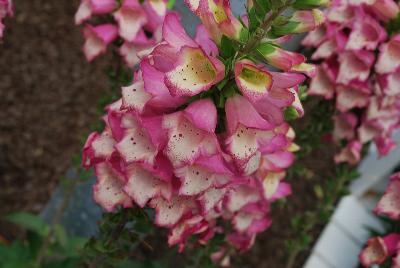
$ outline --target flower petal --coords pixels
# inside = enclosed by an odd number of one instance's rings
[[[378,60],[375,66],[376,72],[381,73],[389,73],[393,72],[400,67],[400,35],[396,35],[387,43],[381,45]]]
[[[179,107],[181,105],[187,100],[183,97],[172,97],[169,91],[164,82],[164,73],[158,70],[149,63],[148,59],[141,60],[140,66],[144,83],[144,89],[153,96],[149,101],[148,105],[150,105],[154,108],[164,110],[166,109]]]
[[[146,104],[152,97],[152,95],[145,91],[144,86],[144,82],[141,80],[135,82],[131,85],[126,87],[122,87],[122,104],[121,109],[133,110],[139,112],[137,113],[142,113],[144,108]]]
[[[400,240],[400,234],[389,234],[383,238],[381,237],[374,237],[368,240],[366,246],[363,250],[360,255],[360,259],[361,263],[365,266],[370,266],[374,264],[381,264],[390,256],[396,254],[397,245]]]
[[[175,225],[186,213],[190,212],[193,205],[192,200],[184,197],[174,197],[170,202],[162,198],[156,198],[152,199],[149,206],[155,208],[156,212],[156,216],[155,223],[160,226],[167,227],[171,227]]]
[[[117,205],[121,205],[125,207],[131,207],[132,203],[129,197],[124,193],[123,189],[125,182],[123,176],[119,174],[111,167],[105,162],[96,165],[95,169],[97,180],[97,184],[93,188],[93,193],[95,202],[102,206],[106,211],[111,212]]]
[[[237,129],[241,126],[258,129],[265,130],[270,130],[274,128],[274,126],[264,119],[259,114],[251,103],[245,98],[239,95],[235,95],[235,96],[227,99],[225,106],[227,126],[228,128],[228,134],[232,135],[233,133],[237,132]]]
[[[364,48],[370,50],[374,50],[380,42],[384,41],[387,37],[387,34],[384,28],[380,25],[378,21],[374,19],[369,16],[365,16],[360,20],[356,20],[353,26],[353,28],[346,46],[346,49],[351,50],[359,50]]]
[[[273,82],[272,75],[268,72],[264,70],[257,68],[255,64],[249,61],[243,61],[245,60],[236,62],[235,67],[235,77],[236,83],[244,96],[252,102],[255,102],[266,96],[271,88]]]
[[[82,0],[75,15],[75,24],[77,25],[81,24],[85,21],[91,17],[92,13],[91,0]]]
[[[184,29],[181,24],[178,14],[174,13],[169,13],[165,18],[163,26],[163,37],[165,41],[166,41],[172,46],[178,49],[180,49],[185,46],[196,48],[198,46],[186,33]]]
[[[216,59],[210,58],[199,48],[193,48],[185,46],[181,49],[178,61],[175,65],[175,68],[166,74],[165,83],[173,96],[193,96],[203,91],[205,91],[223,79],[225,70],[223,63]]]
[[[340,153],[335,156],[335,162],[338,163],[346,162],[352,165],[353,165],[357,164],[360,160],[361,156],[361,152],[362,146],[360,142],[356,140],[353,140],[344,147],[340,152]]]
[[[155,197],[160,196],[168,200],[172,198],[172,186],[170,183],[162,181],[154,176],[153,174],[136,164],[132,164],[127,167],[126,174],[128,180],[126,184],[123,189],[135,202],[135,203],[141,207],[143,207],[147,204],[149,200]]]
[[[370,72],[370,68],[373,63],[374,59],[374,55],[369,51],[365,51],[361,51],[353,52],[346,52],[340,55],[340,60],[341,62],[337,79],[337,83],[347,84],[353,80],[365,81],[369,76]]]
[[[381,215],[385,215],[389,217],[394,220],[399,220],[400,218],[400,173],[397,173],[392,176],[389,184],[384,194],[378,203],[375,209],[374,210],[377,214]]]
[[[358,120],[356,115],[352,113],[343,113],[334,117],[334,123],[335,121],[333,136],[336,141],[340,141],[341,139],[345,139],[350,140],[354,137],[356,133],[355,133]]]
[[[118,151],[127,163],[136,162],[140,162],[153,163],[154,159],[157,154],[157,148],[152,142],[151,138],[147,131],[141,125],[137,118],[132,115],[127,114],[123,118],[123,124],[125,128],[124,136],[120,142],[115,146]]]
[[[203,99],[191,103],[184,111],[185,116],[198,128],[211,133],[215,132],[215,130],[217,123],[217,111],[215,105],[211,99]]]
[[[103,53],[105,53],[108,44],[117,38],[117,29],[115,25],[111,24],[104,24],[94,27],[90,25],[86,25],[84,29],[85,42],[83,48],[84,53],[88,61],[91,61],[98,56]]]
[[[204,26],[204,25],[201,24],[197,26],[195,40],[198,45],[205,51],[207,55],[215,57],[218,56],[219,52],[218,48],[214,42]]]
[[[196,127],[196,125],[183,115],[181,111],[177,113],[164,116],[163,126],[168,132],[168,143],[164,151],[165,154],[176,168],[189,164],[193,164],[198,155],[210,153],[206,149],[213,151],[213,148],[205,148],[208,147],[215,147],[215,144],[207,144],[207,137],[214,137],[214,135]]]
[[[147,17],[144,11],[139,3],[137,3],[137,0],[125,0],[121,7],[118,11],[114,13],[114,19],[118,22],[119,30],[119,35],[125,40],[129,42],[133,42],[136,38],[141,28],[145,25],[147,21]]]
[[[356,107],[361,108],[362,108],[367,106],[370,100],[370,95],[362,92],[358,90],[351,88],[347,88],[340,86],[338,87],[337,88],[337,93],[336,106],[340,112],[345,112]]]
[[[317,69],[316,77],[312,78],[308,92],[311,95],[317,95],[322,96],[326,99],[332,99],[334,95],[335,91],[335,86],[326,74],[324,70],[320,65]]]

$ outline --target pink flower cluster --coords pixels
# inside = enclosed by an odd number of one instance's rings
[[[366,246],[360,254],[360,260],[363,266],[370,266],[374,264],[381,264],[394,255],[391,267],[396,268],[400,267],[400,233],[392,233],[384,237],[374,237],[368,240]],[[386,216],[393,220],[400,221],[400,172],[395,174],[390,178],[390,182],[384,194],[378,203],[375,209],[375,214]]]
[[[110,213],[118,205],[125,207],[137,206],[155,208],[155,224],[169,229],[168,244],[179,245],[182,251],[189,236],[197,235],[199,244],[204,244],[217,233],[224,233],[231,244],[240,250],[247,250],[253,243],[256,236],[271,224],[269,209],[271,203],[290,194],[290,185],[283,181],[287,169],[292,163],[298,146],[293,143],[295,133],[284,120],[284,110],[290,107],[301,116],[304,112],[297,94],[298,86],[306,77],[298,72],[313,73],[313,67],[304,63],[305,58],[294,53],[287,54],[275,45],[272,50],[259,48],[267,61],[283,67],[284,73],[268,71],[265,66],[243,59],[236,61],[232,70],[227,70],[219,56],[220,31],[234,39],[243,27],[231,13],[228,1],[189,1],[189,6],[203,20],[194,39],[189,37],[181,25],[179,17],[176,13],[167,14],[162,29],[162,41],[142,57],[132,85],[122,88],[122,98],[107,107],[107,114],[104,118],[106,127],[102,134],[92,133],[85,144],[82,164],[86,167],[94,167],[98,181],[94,188],[94,200]],[[286,55],[295,55],[297,59],[284,65],[280,62],[293,60]],[[230,228],[223,222],[231,222]]]
[[[336,99],[336,114],[334,118],[335,124],[333,138],[338,142],[345,140],[348,144],[336,155],[335,162],[359,163],[362,145],[370,141],[374,141],[381,155],[386,155],[395,145],[392,136],[393,131],[400,126],[400,34],[389,37],[384,27],[386,21],[396,17],[399,12],[399,6],[392,0],[374,0],[370,1],[358,0],[342,0],[334,3],[326,12],[327,21],[324,26],[310,33],[303,41],[303,45],[317,48],[311,58],[320,62],[316,77],[312,79],[309,90],[309,94],[322,96],[328,99]]]
[[[3,36],[4,32],[5,25],[4,27],[3,20],[8,16],[12,16],[13,14],[13,6],[11,0],[0,0],[0,40]]]
[[[166,0],[146,0],[142,1],[136,0],[125,0],[121,1],[113,0],[82,0],[75,16],[75,24],[81,24],[89,20],[95,15],[109,15],[113,21],[112,23],[104,23],[94,26],[90,24],[86,24],[83,31],[85,39],[83,50],[88,61],[91,61],[100,55],[106,52],[108,45],[119,38],[122,40],[122,44],[119,48],[119,53],[125,60],[127,66],[132,67],[139,63],[140,54],[153,46],[161,40],[161,29],[164,18],[167,12],[167,7]]]

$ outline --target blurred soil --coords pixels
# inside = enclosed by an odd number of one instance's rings
[[[80,27],[74,25],[73,17],[79,3],[75,0],[15,0],[15,16],[6,20],[6,29],[4,38],[0,45],[0,215],[15,211],[25,211],[40,212],[60,178],[71,164],[72,155],[80,152],[80,140],[89,127],[96,119],[96,109],[98,101],[108,88],[106,76],[103,71],[107,65],[107,59],[103,59],[95,64],[87,63],[80,49],[83,43]],[[9,231],[4,222],[0,222],[0,234],[8,235]]]

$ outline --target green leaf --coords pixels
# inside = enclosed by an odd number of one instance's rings
[[[33,214],[22,212],[18,213],[14,213],[9,215],[5,217],[6,220],[10,222],[20,226],[25,229],[30,230],[39,234],[42,236],[44,236],[48,235],[50,228],[39,216]]]
[[[275,11],[282,7],[285,3],[285,1],[283,0],[267,0],[268,4],[268,5],[271,9],[271,10]]]
[[[227,36],[223,35],[221,39],[221,43],[220,54],[225,60],[234,56],[236,52],[235,43],[230,39]]]
[[[65,230],[61,225],[58,224],[54,226],[54,233],[57,240],[64,249],[67,248],[68,244],[68,240],[66,231]]]
[[[256,32],[255,31],[260,25],[260,21],[256,11],[256,8],[254,7],[247,11],[247,12],[249,20],[249,29],[250,33]]]
[[[176,0],[169,0],[167,4],[167,9],[171,9],[169,10],[173,9],[173,8],[175,4]]]
[[[284,116],[286,121],[289,121],[297,119],[299,116],[298,112],[297,111],[294,107],[290,106],[291,107],[287,107],[284,112]]]
[[[249,39],[250,35],[249,30],[247,28],[243,28],[241,32],[240,31],[240,35],[239,38],[240,42],[245,43],[247,43]]]

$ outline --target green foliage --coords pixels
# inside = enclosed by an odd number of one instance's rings
[[[167,9],[171,9],[169,10],[173,9],[173,8],[175,4],[176,0],[168,0],[167,5]]]
[[[238,48],[237,44],[231,39],[224,35],[223,35],[221,39],[220,52],[220,56],[224,58],[225,59],[229,59],[234,57],[236,52]]]
[[[131,257],[131,253],[134,252],[138,245],[142,244],[147,245],[144,239],[155,230],[149,217],[150,212],[139,208],[133,208],[131,209],[122,209],[115,213],[108,213],[104,214],[102,221],[99,226],[99,233],[96,237],[92,237],[84,247],[84,264],[94,267],[110,267],[118,265],[126,265]]]
[[[38,264],[38,257],[47,238],[50,232],[50,226],[43,221],[39,216],[27,213],[15,213],[6,217],[7,220],[19,226],[27,231],[23,240],[17,239],[13,241],[10,245],[0,244],[0,267],[9,268],[51,268],[60,267],[64,268],[73,267],[77,267],[80,260],[79,252],[83,247],[87,240],[85,238],[67,235],[65,229],[60,225],[55,225],[55,234],[50,241],[49,247],[44,253],[44,261]]]
[[[14,213],[9,215],[5,217],[6,220],[23,228],[37,233],[42,236],[46,236],[49,232],[49,226],[39,217],[35,215],[28,213],[22,212],[18,212],[20,213]]]
[[[400,29],[400,13],[399,13],[396,18],[389,21],[386,25],[386,29],[389,34],[389,35],[393,35],[397,33],[399,33]]]

